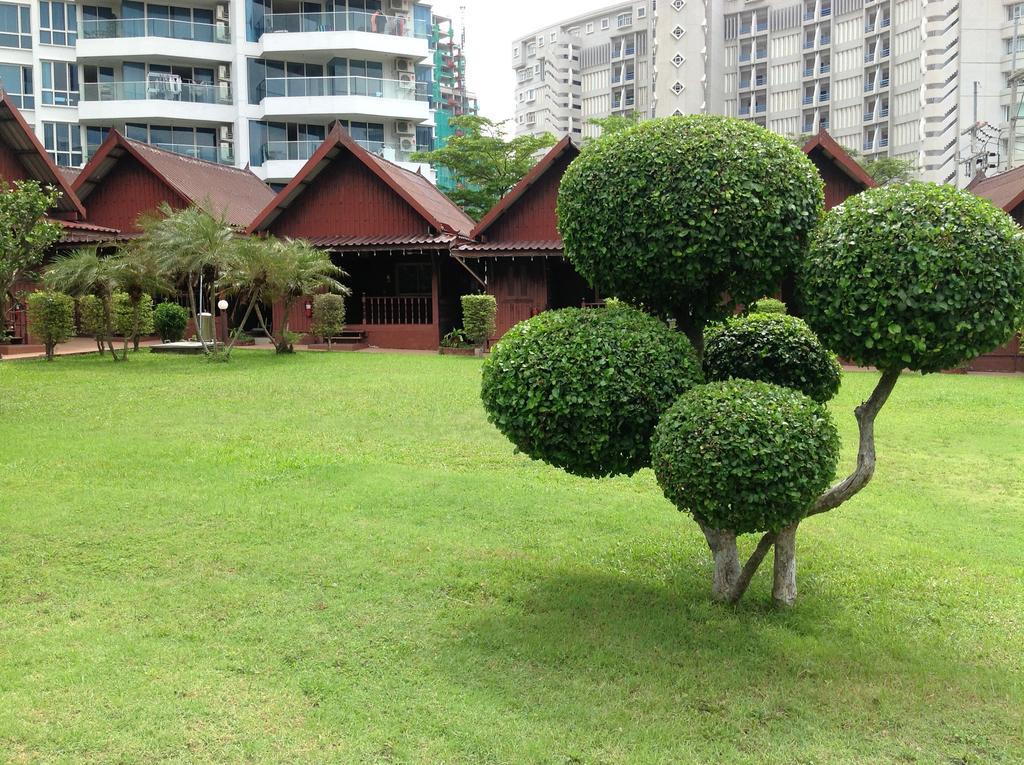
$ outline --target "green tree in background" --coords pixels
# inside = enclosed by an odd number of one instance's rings
[[[413,160],[446,167],[459,181],[458,187],[447,194],[475,220],[480,220],[536,163],[538,153],[554,145],[557,139],[546,133],[540,136],[524,135],[509,139],[504,122],[497,123],[484,117],[467,115],[451,119],[451,124],[457,131],[444,147],[427,152],[418,152],[413,155]]]
[[[866,172],[880,185],[887,185],[893,183],[908,183],[916,179],[917,167],[913,161],[894,157],[878,157],[880,158],[865,161],[857,159]]]

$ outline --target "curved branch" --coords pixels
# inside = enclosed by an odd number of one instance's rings
[[[835,484],[818,498],[812,506],[806,517],[826,512],[836,508],[854,496],[869,483],[875,471],[876,457],[874,437],[874,423],[876,416],[888,399],[900,375],[900,370],[884,372],[868,400],[856,408],[855,415],[858,422],[860,437],[856,468],[847,478]]]
[[[777,532],[768,532],[763,535],[755,549],[751,554],[733,585],[729,598],[730,602],[736,603],[740,600],[747,590],[754,575],[769,551],[775,543],[778,536]]]

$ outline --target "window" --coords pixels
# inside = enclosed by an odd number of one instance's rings
[[[608,30],[610,27],[610,22],[608,18],[601,19],[600,26],[601,30]]]
[[[637,12],[636,14],[638,18],[645,18],[647,14],[646,11],[647,11],[646,7],[641,6],[637,8]]]
[[[79,98],[78,70],[76,64],[65,62],[41,61],[42,73],[42,103],[47,105],[66,106],[77,106]]]
[[[0,89],[6,91],[8,97],[19,109],[33,109],[35,106],[32,83],[32,67],[9,64],[0,64]]]
[[[585,27],[585,30],[586,34],[592,34],[594,31],[594,25],[592,22],[588,22]]]
[[[72,46],[76,45],[77,29],[77,10],[75,4],[62,2],[50,2],[46,0],[41,0],[40,5],[39,38],[40,43],[62,46]]]
[[[536,55],[536,43],[530,43],[527,47],[527,55],[532,56]]]
[[[433,274],[433,266],[429,263],[400,263],[395,265],[395,273],[396,293],[401,296],[416,296],[432,294]]]
[[[545,43],[545,39],[543,35],[537,37],[537,41],[536,43],[537,47],[543,47]]]
[[[514,46],[512,50],[512,57],[517,59],[520,55],[520,47],[518,46]]]
[[[554,44],[557,40],[557,32],[551,32],[549,36],[549,41]]]
[[[1008,14],[1008,19],[1012,21],[1018,18],[1024,17],[1024,3],[1017,3],[1007,8]]]
[[[0,46],[4,47],[28,49],[32,48],[30,18],[30,10],[29,6],[0,3]]]
[[[617,28],[621,28],[626,27],[632,25],[632,13],[624,13],[618,15],[616,20]]]
[[[80,127],[76,124],[60,122],[44,122],[44,144],[47,151],[53,158],[58,166],[75,167],[82,165],[83,158]]]
[[[86,141],[87,155],[92,157],[106,138],[111,128],[94,126],[90,126],[86,128]]]

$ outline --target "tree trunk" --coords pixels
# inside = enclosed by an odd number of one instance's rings
[[[778,533],[775,542],[773,586],[772,595],[775,605],[783,607],[791,607],[795,603],[797,595],[796,567],[796,539],[798,523],[783,529]]]
[[[740,576],[740,565],[735,533],[731,531],[712,529],[701,523],[701,527],[713,556],[713,567],[712,596],[716,601],[725,602],[731,601],[735,586]]]
[[[200,341],[204,353],[209,353],[205,339],[202,334],[200,327],[194,292],[195,285],[190,279],[187,286],[188,297],[190,309],[196,330],[196,334]]]
[[[704,335],[705,323],[695,321],[689,317],[677,317],[676,322],[678,327],[686,336],[689,339],[699,361],[703,362],[704,348]]]
[[[46,360],[51,361],[54,359],[54,352],[55,344],[49,342],[45,344],[45,356]]]

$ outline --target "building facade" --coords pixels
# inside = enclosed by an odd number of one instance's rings
[[[588,123],[592,119],[636,112],[645,117],[653,116],[653,3],[649,0],[634,0],[620,3],[540,29],[515,41],[512,50],[512,63],[516,73],[515,124],[517,134],[540,134],[545,132],[577,139],[598,135],[599,129]]]
[[[1010,72],[1024,66],[1019,20],[1024,3],[999,0],[677,0],[662,0],[649,18],[653,64],[645,83],[654,97],[635,111],[642,117],[700,113],[724,114],[756,122],[780,134],[796,136],[828,130],[841,144],[868,159],[890,155],[912,161],[922,179],[964,185],[981,169],[1006,168],[1010,162],[1010,116],[1020,108],[1011,107]],[[556,104],[569,104],[550,119],[537,90],[537,108],[527,108],[521,85],[516,94],[517,128],[521,131],[545,130],[560,135],[572,134],[577,122],[585,122],[582,100],[562,98],[554,86],[547,86]],[[519,78],[530,76],[524,45],[529,38],[513,42],[513,60]],[[1024,162],[1024,140],[1020,140],[1015,165]],[[603,77],[614,76],[609,61]]]
[[[217,163],[251,167],[260,178],[278,186],[290,179],[323,141],[335,119],[340,121],[364,148],[433,177],[430,167],[410,161],[414,151],[433,148],[434,111],[444,107],[432,97],[434,41],[431,6],[411,0],[329,0],[323,3],[292,0],[182,0],[180,5],[153,4],[140,0],[97,0],[91,5],[45,0],[3,0],[0,4],[0,86],[14,99],[55,161],[62,166],[79,167],[96,151],[112,127],[131,139]]]

